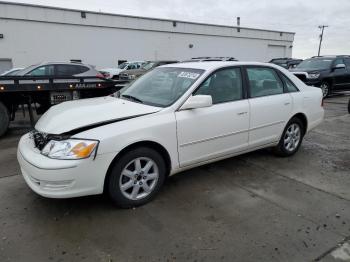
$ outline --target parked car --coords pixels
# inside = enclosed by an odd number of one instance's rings
[[[193,57],[195,58],[190,58],[192,59],[181,61],[184,62],[200,62],[217,61],[239,61],[236,58],[232,57]]]
[[[295,69],[291,70],[294,74],[308,85],[320,87],[322,89],[324,97],[328,96],[335,92],[339,91],[350,90],[350,56],[340,55],[342,56],[319,56],[310,58],[305,60],[298,65]]]
[[[67,77],[71,76],[82,77],[96,76],[103,77],[93,66],[85,64],[73,62],[50,62],[48,63],[42,63],[35,65],[30,66],[16,73],[16,76],[47,77]]]
[[[144,64],[141,68],[135,69],[130,69],[125,71],[120,74],[120,79],[123,80],[133,80],[139,77],[149,71],[159,66],[160,66],[168,64],[178,63],[178,61],[170,60],[163,60],[161,61],[150,61]]]
[[[294,68],[303,61],[302,59],[286,58],[274,58],[269,61],[269,63],[272,63],[280,66],[287,69],[292,69]]]
[[[13,68],[11,69],[7,71],[6,71],[0,75],[1,76],[11,76],[15,75],[20,71],[24,69],[22,68]]]
[[[120,73],[125,71],[128,70],[134,70],[139,69],[147,62],[143,61],[133,61],[131,62],[125,62],[119,65],[118,68],[106,68],[99,70],[101,74],[103,74],[106,78],[113,79],[119,79],[119,77]]]
[[[34,131],[23,136],[20,140],[18,148],[18,158],[24,179],[31,189],[42,196],[57,198],[67,198],[87,195],[100,194],[105,191],[118,206],[125,208],[141,205],[150,201],[161,188],[167,176],[198,166],[262,148],[272,147],[279,156],[291,156],[297,152],[305,134],[322,122],[324,114],[322,103],[322,94],[321,89],[307,86],[287,70],[271,64],[238,62],[201,62],[173,64],[155,68],[118,92],[115,96],[66,102],[53,107],[40,118],[35,127]]]

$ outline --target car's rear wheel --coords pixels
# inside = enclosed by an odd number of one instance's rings
[[[331,93],[331,86],[329,82],[322,82],[320,86],[321,90],[322,90],[323,96],[324,98],[329,96]]]
[[[166,175],[166,168],[164,159],[158,152],[153,149],[144,147],[136,148],[124,154],[112,167],[108,183],[108,192],[112,200],[120,207],[127,208],[139,206],[145,204],[153,199],[163,185]]]
[[[275,152],[277,155],[285,157],[293,155],[298,151],[302,142],[305,131],[304,132],[304,127],[302,121],[298,118],[294,117],[289,121],[284,130],[278,145],[275,148]]]
[[[4,135],[8,129],[10,120],[10,117],[9,112],[5,105],[1,102],[0,103],[0,137]]]

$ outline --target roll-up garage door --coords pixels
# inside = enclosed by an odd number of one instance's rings
[[[12,69],[13,66],[12,61],[11,59],[1,59],[0,57],[0,74],[1,74],[6,71],[10,69]]]
[[[268,45],[268,50],[267,55],[268,61],[274,58],[281,58],[285,57],[286,53],[286,47],[281,45]]]

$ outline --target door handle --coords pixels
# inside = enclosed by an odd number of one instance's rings
[[[248,113],[249,112],[241,112],[237,113],[237,115],[244,115]]]
[[[285,102],[284,105],[286,106],[292,104],[289,102]]]

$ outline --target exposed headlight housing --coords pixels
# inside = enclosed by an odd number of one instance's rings
[[[128,79],[131,80],[132,80],[136,79],[136,75],[128,75]]]
[[[307,75],[307,78],[310,79],[315,79],[319,78],[320,74],[321,73],[311,73]]]
[[[45,146],[40,153],[50,158],[56,159],[69,160],[82,159],[90,157],[91,155],[97,148],[99,141],[95,140],[68,139],[61,141],[52,140]]]

